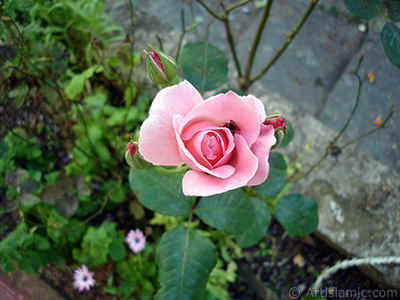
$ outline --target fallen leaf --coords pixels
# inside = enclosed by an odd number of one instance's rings
[[[303,257],[300,253],[296,255],[293,259],[293,263],[299,267],[299,268],[303,268],[305,265],[304,257]]]

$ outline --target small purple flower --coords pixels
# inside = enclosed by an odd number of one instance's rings
[[[127,235],[125,240],[132,252],[136,254],[137,253],[138,253],[145,249],[146,238],[143,233],[143,232],[138,229],[134,230],[130,230]]]
[[[93,277],[94,276],[94,272],[89,271],[89,270],[86,265],[82,265],[82,267],[75,270],[74,273],[74,280],[73,287],[79,291],[80,292],[81,292],[86,289],[86,290],[90,290],[90,287],[94,285],[95,281]]]

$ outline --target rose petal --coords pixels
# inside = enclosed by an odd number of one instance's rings
[[[266,126],[262,125],[261,131],[259,137],[253,145],[252,144],[251,150],[257,157],[259,161],[258,168],[255,174],[251,180],[246,185],[256,185],[260,184],[266,180],[268,176],[269,172],[269,165],[268,160],[271,147],[276,143],[276,139],[274,135],[275,131],[272,126]]]
[[[188,196],[209,196],[222,193],[240,187],[245,186],[250,179],[254,176],[258,167],[258,158],[252,153],[245,140],[241,135],[235,135],[234,138],[236,146],[231,160],[230,165],[235,168],[235,172],[229,177],[225,179],[217,178],[217,177],[194,170],[190,170],[185,173],[182,183],[183,189],[183,193]]]
[[[246,95],[248,96],[242,96],[241,98],[251,107],[256,111],[259,117],[259,119],[260,123],[264,122],[266,118],[265,108],[263,102],[259,99],[251,95]]]
[[[203,165],[201,160],[197,160],[191,152],[186,148],[184,143],[180,137],[178,129],[182,121],[182,117],[178,115],[174,117],[173,123],[176,131],[176,137],[179,148],[180,154],[183,160],[188,166],[194,170],[207,173],[220,178],[225,178],[231,176],[235,170],[234,167],[228,166],[230,165],[225,166],[217,163],[217,167],[212,168],[212,166],[208,162]],[[229,152],[221,160],[229,160],[233,153]],[[229,141],[228,146],[229,148],[233,148],[232,147],[233,142]],[[198,151],[192,151],[195,153]]]
[[[140,129],[139,144],[139,151],[145,160],[157,165],[169,166],[182,164],[183,161],[179,153],[178,146],[173,125],[173,117],[177,115],[184,117],[196,106],[204,101],[198,92],[187,80],[179,84],[165,88],[158,93],[153,102],[150,109],[149,116],[144,122]]]
[[[257,138],[260,131],[260,127],[261,123],[257,112],[240,97],[232,91],[227,93],[214,96],[203,102],[196,107],[188,114],[184,118],[181,125],[181,132],[183,132],[192,125],[202,121],[207,121],[212,122],[220,126],[223,126],[232,122],[232,120],[240,130],[239,134],[244,138],[249,146],[253,144]]]

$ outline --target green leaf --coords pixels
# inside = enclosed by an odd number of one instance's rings
[[[82,243],[80,248],[73,248],[73,257],[81,263],[86,264],[94,264],[101,265],[107,263],[107,255],[109,252],[109,248],[117,234],[115,227],[117,223],[103,222],[100,227],[94,227],[90,226],[87,231],[83,238]]]
[[[91,192],[91,190],[87,184],[86,185],[85,180],[82,174],[78,174],[76,178],[75,177],[75,182],[76,188],[78,195],[83,196],[90,196]]]
[[[8,185],[17,189],[20,189],[23,184],[28,180],[29,176],[29,172],[26,170],[18,168],[18,169],[12,172],[5,175],[5,180]]]
[[[35,246],[40,250],[45,250],[50,249],[50,245],[49,240],[37,234],[34,235]]]
[[[399,68],[400,68],[400,28],[395,25],[394,23],[390,22],[386,23],[381,33],[381,41],[386,53],[386,54],[391,62]]]
[[[214,267],[217,261],[216,248],[209,239],[202,236],[195,231],[182,226],[179,226],[163,235],[156,255],[156,262],[159,267],[159,274],[158,279],[162,287],[155,297],[155,300],[202,300],[208,279],[210,273]]]
[[[266,196],[270,197],[275,195],[279,193],[283,188],[286,182],[287,176],[286,171],[285,171],[278,169],[270,168],[269,173],[267,180],[263,183],[255,187],[255,188],[257,192],[260,196]]]
[[[118,66],[120,62],[119,58],[115,56],[111,56],[108,61],[108,62],[110,66],[115,68],[116,67]]]
[[[25,252],[23,257],[21,258],[23,259],[18,260],[18,267],[22,270],[32,274],[39,275],[38,271],[39,269],[42,264],[43,260],[41,256],[38,252],[30,251],[29,250]]]
[[[223,194],[215,195],[210,197],[202,198],[197,206],[196,213],[203,222],[222,231],[225,231],[233,233],[240,233],[246,230],[253,222],[255,214],[254,208],[247,194],[240,189],[235,189],[237,190],[230,191]]]
[[[266,234],[271,221],[271,214],[266,204],[262,200],[255,198],[250,198],[251,202],[256,212],[256,214],[252,224],[246,229],[243,233],[235,235],[235,238],[241,247],[249,247],[259,242]]]
[[[353,14],[362,19],[370,20],[379,14],[381,7],[380,3],[376,0],[344,0],[344,2],[346,6]]]
[[[0,42],[0,61],[3,57],[5,60],[12,61],[17,57],[17,51],[15,47],[12,44]]]
[[[274,153],[270,153],[269,159],[270,167],[276,169],[282,170],[286,170],[287,168],[287,163],[283,155],[279,153],[273,152]]]
[[[92,77],[95,72],[98,73],[102,72],[103,71],[103,67],[101,66],[93,66],[89,68],[82,73],[82,76],[86,79],[88,79]]]
[[[4,273],[12,272],[16,270],[16,268],[15,263],[13,259],[9,257],[5,257],[5,261],[3,261],[1,265],[1,269],[2,269]]]
[[[195,198],[191,197],[186,197],[182,192],[182,175],[164,174],[152,169],[138,170],[131,168],[129,180],[131,189],[132,189],[141,203],[146,207],[158,213],[173,216],[186,216],[191,210],[191,206],[194,204]]]
[[[76,219],[70,219],[69,223],[68,224],[68,230],[66,231],[66,235],[69,242],[71,243],[75,243],[79,241],[84,232],[86,228],[84,223]],[[73,228],[72,230],[70,229]]]
[[[224,53],[214,46],[206,42],[199,42],[195,43],[186,43],[179,58],[179,63],[182,69],[185,78],[189,81],[200,91],[206,91],[218,88],[228,80],[227,73],[228,75],[228,60]]]
[[[85,97],[84,101],[86,105],[87,106],[92,108],[94,107],[98,107],[100,108],[104,106],[107,100],[107,95],[104,93],[97,93],[93,95]]]
[[[59,188],[59,186],[55,185],[48,185],[44,187],[41,194],[40,193],[40,198],[45,202],[51,204],[55,204],[56,200],[62,198],[64,194],[64,191]]]
[[[32,194],[24,194],[21,198],[21,200],[22,210],[26,212],[27,211],[33,206],[41,201],[38,197]]]
[[[392,1],[384,3],[386,6],[388,10],[388,15],[390,19],[394,22],[400,22],[400,1],[396,0],[398,1]]]
[[[20,84],[20,85],[11,91],[8,95],[11,99],[14,99],[21,104],[25,100],[27,99],[27,94],[28,96],[29,89],[28,85],[22,84]]]
[[[112,241],[111,245],[110,243],[109,253],[112,260],[116,261],[120,261],[126,258],[126,250],[123,241],[117,239],[117,240]]]
[[[275,208],[275,216],[282,225],[289,236],[293,235],[304,236],[310,234],[316,230],[318,226],[319,217],[318,216],[318,204],[314,201],[300,194],[292,194],[281,198],[278,202]]]
[[[64,194],[62,198],[59,198],[55,200],[55,202],[54,206],[58,214],[62,215],[60,216],[66,217],[70,216],[75,212],[79,205],[77,197],[71,192],[69,192]]]
[[[65,92],[68,97],[72,100],[80,93],[83,91],[85,78],[83,75],[79,74],[79,75],[74,76],[71,80],[69,84],[65,89]]]
[[[285,147],[293,140],[295,133],[293,126],[288,125],[288,130],[282,141],[279,146],[280,147]]]

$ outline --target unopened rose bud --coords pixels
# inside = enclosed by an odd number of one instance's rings
[[[149,168],[153,165],[144,159],[139,153],[137,148],[138,144],[134,142],[130,141],[132,142],[129,142],[126,148],[125,157],[127,164],[133,168],[138,169],[144,169]]]
[[[153,46],[148,45],[153,51],[149,53],[145,51],[147,55],[147,67],[150,79],[154,82],[162,85],[163,87],[173,85],[179,82],[177,75],[177,65],[174,59],[160,50]]]
[[[274,128],[275,129],[281,128],[284,132],[287,130],[286,122],[284,118],[279,114],[278,113],[270,116],[267,116],[264,122],[262,123],[265,125],[272,125]]]
[[[273,149],[277,148],[282,141],[288,131],[289,125],[283,117],[278,113],[269,116],[268,115],[263,123],[265,125],[272,125],[275,130],[276,143],[275,144],[271,149]]]

